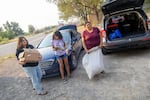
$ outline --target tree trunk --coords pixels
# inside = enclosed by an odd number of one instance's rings
[[[85,22],[88,21],[88,16],[86,6],[83,11],[83,18]]]
[[[98,23],[99,21],[99,13],[97,9],[95,7],[95,12],[97,20]]]

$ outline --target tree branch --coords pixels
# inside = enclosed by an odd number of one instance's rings
[[[94,8],[86,5],[81,2],[78,2],[79,5],[80,3],[80,5],[91,9],[95,9]]]

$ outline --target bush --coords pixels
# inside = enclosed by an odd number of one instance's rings
[[[3,39],[0,35],[0,42],[4,40]]]
[[[3,39],[4,38],[13,39],[15,36],[16,35],[11,32],[4,31],[6,32],[1,32],[0,35]]]
[[[8,42],[9,39],[7,38],[3,38],[3,39],[4,42]]]

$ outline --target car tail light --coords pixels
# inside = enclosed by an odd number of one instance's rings
[[[105,30],[101,30],[100,35],[101,33],[103,43],[107,42],[106,41],[106,31]]]
[[[148,28],[149,30],[150,28],[150,19],[147,20]]]
[[[105,38],[106,36],[106,31],[105,30],[101,30],[101,34],[102,38]]]
[[[143,41],[149,41],[150,39],[150,38],[144,38]]]

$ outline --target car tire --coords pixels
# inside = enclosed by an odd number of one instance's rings
[[[111,52],[109,52],[103,47],[102,46],[102,51],[103,55],[106,55],[110,53]]]
[[[74,67],[71,68],[76,69],[78,64],[77,58],[75,52],[72,52],[71,58],[72,62],[72,66]]]

